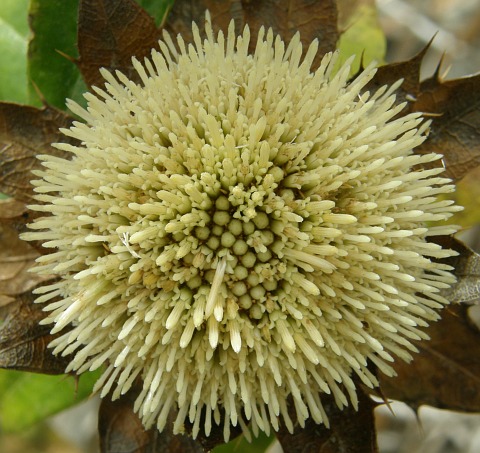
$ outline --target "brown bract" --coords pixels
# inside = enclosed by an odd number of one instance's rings
[[[37,285],[46,280],[42,277],[28,272],[28,270],[33,264],[39,253],[29,244],[19,239],[18,233],[25,228],[25,220],[29,217],[26,206],[23,203],[13,199],[0,200],[0,307],[13,301],[16,296],[23,292],[31,290]]]
[[[34,304],[34,295],[29,291],[17,296],[14,303],[0,309],[0,316],[3,322],[0,328],[0,367],[4,368],[48,374],[63,374],[70,359],[69,357],[53,356],[47,348],[48,343],[58,335],[51,335],[49,326],[45,326],[38,324],[45,316],[40,306]]]
[[[285,451],[291,453],[311,453],[315,452],[328,453],[378,453],[376,442],[374,424],[374,410],[377,404],[367,395],[363,391],[359,391],[359,408],[357,413],[351,406],[339,412],[333,397],[325,398],[324,406],[330,420],[330,428],[321,425],[317,425],[311,420],[307,422],[305,428],[297,426],[293,434],[283,429],[277,436]],[[295,417],[294,411],[290,414]]]
[[[191,40],[191,22],[202,17],[207,9],[211,12],[213,25],[226,32],[231,18],[235,19],[236,32],[238,33],[248,24],[252,31],[251,47],[256,43],[258,29],[262,26],[273,29],[274,33],[280,34],[287,43],[295,33],[300,32],[302,42],[306,48],[315,39],[319,39],[319,56],[334,49],[339,36],[337,28],[337,11],[336,2],[330,0],[326,1],[306,0],[299,1],[269,0],[258,1],[246,0],[209,0],[193,1],[178,0],[172,10],[165,28],[174,35],[180,33],[187,40]]]
[[[458,256],[447,259],[448,264],[454,267],[456,271],[457,283],[447,290],[443,291],[444,296],[453,303],[460,304],[477,304],[480,300],[480,255],[462,242],[451,237],[443,237],[440,245],[451,248],[458,252]]]
[[[78,42],[79,57],[77,64],[88,86],[101,86],[105,82],[98,69],[104,66],[112,71],[119,70],[131,79],[137,75],[131,64],[132,55],[141,58],[148,55],[152,48],[157,46],[159,35],[154,20],[141,8],[134,1],[112,0],[82,0],[79,5]]]
[[[418,153],[438,152],[444,155],[445,176],[455,181],[461,180],[467,173],[480,164],[480,96],[479,92],[480,80],[480,74],[474,75],[453,80],[444,80],[441,75],[441,61],[435,73],[429,78],[420,82],[420,70],[423,59],[429,48],[431,41],[425,48],[408,61],[394,63],[380,67],[368,88],[373,90],[385,84],[390,84],[401,78],[404,81],[398,92],[398,100],[408,102],[408,110],[424,113],[427,118],[431,117],[432,121],[429,139],[417,149]]]
[[[50,327],[37,324],[44,314],[33,303],[32,289],[38,281],[25,272],[39,252],[19,241],[18,233],[31,220],[24,207],[32,198],[31,170],[40,166],[35,155],[61,153],[49,145],[60,140],[59,128],[68,126],[72,120],[69,115],[47,106],[41,109],[0,102],[0,191],[15,198],[0,204],[0,303],[7,303],[0,313],[3,323],[0,329],[0,367],[48,373],[62,373],[69,360],[54,357],[47,348]],[[480,411],[480,370],[479,331],[468,318],[466,305],[446,307],[441,320],[427,329],[432,341],[419,343],[420,355],[409,365],[396,361],[397,378],[382,377],[382,391],[387,398],[401,399],[415,408],[424,403],[444,408],[476,412]],[[421,147],[420,152],[443,152],[447,175],[457,181],[480,163],[480,75],[445,82],[437,74],[420,84],[419,73],[425,50],[408,61],[381,67],[372,83],[373,88],[404,78],[405,82],[400,91],[400,98],[410,100],[410,110],[433,113],[430,137]],[[164,27],[172,34],[182,33],[186,42],[191,38],[191,20],[202,21],[206,9],[210,10],[215,26],[225,31],[232,16],[241,30],[247,22],[252,29],[253,43],[261,25],[271,27],[287,41],[299,30],[305,44],[318,37],[322,52],[333,50],[338,39],[336,1],[228,0],[177,0]],[[97,69],[120,70],[130,78],[133,74],[131,56],[144,57],[156,46],[160,33],[153,21],[133,0],[81,0],[79,14],[79,69],[88,85],[100,85],[104,82]],[[332,429],[307,423],[306,430],[299,429],[292,435],[282,428],[277,436],[288,452],[376,452],[373,418],[374,402],[360,392],[359,413],[349,408],[339,411],[334,403],[327,405]],[[135,393],[131,391],[114,403],[104,398],[100,412],[100,431],[102,452],[198,452],[206,442],[195,442],[186,437],[175,438],[167,433],[160,434],[155,430],[145,431],[132,409]],[[458,248],[460,255],[449,262],[456,267],[458,283],[448,294],[452,302],[471,302],[479,300],[479,255],[452,239],[450,247]]]
[[[425,113],[426,118],[431,118],[432,122],[429,139],[417,149],[418,153],[438,152],[444,155],[445,176],[457,182],[480,164],[480,73],[453,80],[445,80],[441,75],[441,61],[432,77],[420,82],[420,70],[423,59],[429,48],[431,42],[410,60],[386,65],[379,68],[376,75],[367,88],[373,90],[385,84],[390,84],[399,79],[405,80],[398,92],[398,100],[408,102],[407,110]]]
[[[255,1],[249,0],[208,0],[192,1],[178,0],[175,5],[164,28],[174,35],[179,33],[187,40],[191,40],[192,34],[191,21],[200,19],[208,8],[211,13],[214,26],[226,32],[231,18],[235,19],[235,27],[237,33],[248,24],[252,31],[251,47],[253,47],[257,39],[257,33],[260,27],[272,28],[274,32],[281,35],[288,43],[295,33],[300,32],[302,43],[306,49],[315,38],[319,40],[319,56],[334,49],[338,39],[336,2],[330,0],[321,2],[309,0],[294,1],[274,0]],[[318,57],[316,63],[320,62]]]
[[[132,388],[129,392],[116,401],[112,401],[108,398],[103,399],[100,407],[99,420],[100,447],[102,452],[143,453],[167,452],[174,453],[200,453],[204,450],[196,441],[185,435],[173,436],[167,429],[161,433],[155,428],[145,431],[139,418],[133,411],[133,405],[140,389]]]
[[[58,128],[68,127],[72,120],[71,116],[52,107],[46,107],[39,109],[34,107],[8,103],[0,103],[0,191],[23,202],[28,202],[32,201],[31,171],[41,166],[36,156],[40,154],[51,154],[64,157],[67,154],[50,146],[52,142],[59,141],[63,136]]]
[[[444,155],[445,175],[456,181],[462,179],[467,173],[480,164],[480,74],[453,80],[442,80],[439,69],[432,77],[422,82],[420,86],[420,92],[414,105],[414,110],[430,113],[435,115],[429,140],[420,147],[419,152],[428,152],[432,149]]]
[[[428,330],[431,340],[427,342],[423,341],[416,344],[420,352],[410,364],[396,362],[394,367],[398,374],[395,378],[381,377],[381,388],[384,396],[405,402],[416,409],[423,404],[445,409],[472,412],[480,412],[480,332],[468,316],[468,305],[453,305],[443,310],[442,319],[431,326]]]
[[[373,91],[384,85],[390,85],[400,79],[403,79],[403,83],[397,92],[397,100],[403,102],[410,101],[409,110],[414,111],[410,103],[414,101],[420,92],[420,71],[423,59],[428,51],[430,43],[417,54],[409,60],[390,64],[379,67],[375,76],[366,88]]]
[[[25,225],[33,219],[34,215],[26,209],[26,204],[32,200],[33,191],[30,181],[32,177],[31,171],[41,166],[35,156],[45,153],[60,156],[66,154],[53,148],[51,143],[60,139],[61,135],[59,128],[69,126],[72,120],[69,115],[50,107],[38,108],[7,103],[0,103],[0,192],[9,194],[12,198],[0,201],[0,304],[8,304],[17,295],[30,290],[45,279],[27,272],[38,255],[44,251],[40,244],[27,244],[19,239],[18,234],[25,230]]]

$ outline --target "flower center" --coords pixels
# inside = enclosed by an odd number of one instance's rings
[[[323,234],[322,222],[353,223],[356,217],[331,213],[335,203],[313,193],[309,196],[302,192],[317,186],[318,177],[328,181],[338,170],[338,166],[325,165],[320,168],[306,162],[304,157],[311,151],[312,143],[295,144],[293,140],[283,141],[278,137],[273,141],[264,116],[258,119],[238,141],[229,127],[222,127],[222,115],[216,117],[204,111],[200,117],[201,131],[189,131],[200,144],[196,149],[190,143],[184,153],[182,167],[173,152],[162,162],[167,172],[141,172],[137,169],[122,179],[135,187],[138,202],[129,202],[127,225],[116,229],[126,247],[138,261],[130,267],[129,282],[154,290],[159,288],[177,295],[190,306],[195,306],[192,318],[194,328],[198,328],[213,315],[217,323],[230,319],[232,348],[237,352],[241,349],[238,320],[249,318],[270,337],[271,323],[285,317],[284,312],[292,309],[301,320],[300,312],[294,308],[299,297],[305,299],[321,292],[308,274],[332,273],[336,266],[327,259],[341,253],[330,243],[330,236]],[[167,329],[174,329],[187,307],[177,302],[166,322]],[[191,341],[194,329],[188,328],[179,343],[184,347]],[[218,345],[218,331],[210,329],[210,344],[214,348]],[[170,148],[175,148],[179,139],[172,132],[169,136]],[[156,185],[163,188],[154,192],[150,188]],[[288,344],[295,348],[288,337]]]

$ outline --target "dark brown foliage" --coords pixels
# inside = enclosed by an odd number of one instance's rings
[[[401,79],[403,79],[403,83],[396,93],[397,97],[397,102],[414,102],[420,91],[420,70],[422,63],[424,57],[428,51],[430,43],[416,55],[409,60],[390,64],[379,67],[374,77],[365,89],[373,92],[385,85],[391,85]],[[410,105],[408,108],[411,109]]]
[[[457,280],[456,284],[447,290],[444,290],[442,295],[447,298],[450,302],[455,303],[473,304],[480,301],[480,255],[464,244],[460,241],[452,237],[442,237],[437,240],[444,248],[449,248],[455,250],[459,255],[444,261],[450,265],[455,269],[455,273]]]
[[[30,202],[33,194],[30,182],[32,178],[31,170],[40,167],[40,163],[35,156],[42,154],[52,154],[58,156],[63,156],[67,154],[52,147],[51,144],[60,141],[70,141],[59,132],[60,127],[67,127],[71,124],[72,118],[63,112],[51,107],[45,107],[41,109],[30,106],[6,103],[0,103],[0,191],[14,197],[19,201]]]
[[[200,453],[204,450],[196,441],[185,435],[172,435],[171,430],[171,419],[169,426],[161,433],[155,428],[145,430],[139,418],[133,411],[133,404],[139,392],[136,387],[128,392],[119,399],[112,402],[109,397],[103,399],[100,407],[99,420],[100,447],[102,453],[182,453]]]
[[[240,33],[248,23],[252,33],[251,42],[251,50],[255,45],[260,27],[272,28],[274,33],[281,35],[286,42],[290,41],[296,32],[300,32],[305,50],[314,39],[319,40],[319,57],[325,53],[334,49],[339,36],[337,28],[337,13],[336,2],[331,0],[326,1],[308,0],[295,1],[291,0],[201,0],[193,2],[189,0],[177,0],[170,14],[165,28],[175,35],[179,33],[188,41],[192,39],[191,24],[193,20],[200,21],[208,8],[212,16],[212,21],[215,27],[226,32],[231,19],[235,19],[236,32]]]
[[[399,360],[395,362],[394,367],[399,376],[393,378],[381,377],[381,390],[386,397],[402,401],[407,403],[415,409],[424,404],[446,409],[473,412],[480,412],[480,332],[470,319],[467,312],[468,307],[464,305],[452,305],[443,310],[441,320],[431,325],[428,330],[431,340],[415,343],[420,352],[409,365]]]
[[[57,335],[50,335],[51,326],[39,325],[40,321],[45,317],[42,307],[34,304],[34,297],[30,291],[16,297],[15,303],[10,304],[0,309],[0,318],[3,322],[0,327],[0,367],[3,368],[35,372],[46,374],[63,374],[67,365],[72,357],[53,356],[47,346]]]
[[[434,114],[429,140],[419,148],[419,152],[429,152],[434,151],[444,155],[444,163],[446,168],[445,175],[457,181],[463,178],[467,173],[480,164],[480,74],[454,80],[442,81],[438,69],[434,76],[422,82],[420,86],[420,93],[413,107],[415,111],[419,111]]]
[[[373,411],[376,405],[364,392],[358,389],[359,407],[358,413],[351,407],[339,410],[332,396],[322,395],[322,403],[329,419],[330,429],[322,425],[318,425],[310,419],[306,422],[304,429],[297,425],[292,435],[285,428],[281,429],[277,436],[285,451],[291,453],[378,453],[374,425],[374,415]],[[291,418],[295,418],[295,409],[291,406]]]
[[[39,254],[33,247],[20,239],[17,233],[25,228],[25,223],[29,217],[25,204],[13,199],[7,199],[5,200],[0,200],[0,306],[13,302],[16,296],[33,288],[40,283],[46,280],[45,276],[41,276],[28,272]]]
[[[28,209],[27,204],[12,198],[0,200],[0,230],[4,232],[11,230],[11,241],[0,235],[0,244],[5,246],[5,253],[8,253],[10,262],[23,260],[22,254],[17,252],[17,243],[22,244],[22,247],[29,246],[31,256],[33,252],[32,248],[39,253],[42,254],[50,253],[51,249],[44,248],[41,241],[31,241],[27,243],[19,239],[19,234],[23,232],[27,231],[27,226],[35,218],[39,216],[38,212]],[[26,291],[27,288],[22,288],[21,292]],[[36,257],[31,257],[32,261]]]
[[[410,60],[379,67],[376,75],[366,88],[373,91],[385,84],[391,84],[400,79],[405,80],[397,93],[397,100],[402,101],[409,101],[408,110],[425,113],[425,117],[432,119],[429,139],[415,150],[419,153],[425,153],[436,152],[444,155],[445,176],[457,181],[463,178],[468,172],[477,167],[480,163],[480,74],[453,80],[443,80],[440,75],[440,63],[434,75],[421,83],[419,78],[421,65],[430,44]]]
[[[137,76],[130,61],[134,55],[140,59],[150,54],[151,49],[157,47],[158,33],[154,20],[133,0],[81,0],[79,8],[78,39],[79,59],[77,63],[87,85],[103,87],[104,80],[98,69],[103,67],[112,71],[119,70],[131,79],[135,80]]]

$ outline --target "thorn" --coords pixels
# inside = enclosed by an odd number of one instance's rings
[[[421,52],[425,52],[430,48],[433,43],[434,40],[437,36],[438,34],[438,30],[432,37]]]
[[[418,406],[417,408],[413,408],[415,415],[416,420],[419,428],[420,430],[420,432],[424,437],[425,433],[425,432],[422,421],[421,421],[418,410]]]
[[[74,394],[76,400],[78,396],[79,385],[79,382],[80,376],[76,374],[74,377],[75,383],[75,390]]]
[[[163,29],[165,25],[169,14],[173,6],[173,1],[172,4],[168,5],[162,18],[160,22],[159,27],[161,29]]]
[[[439,81],[441,80],[440,72],[444,61],[445,56],[445,52],[443,52],[435,69],[433,74],[432,75],[432,79],[436,79],[434,80]]]
[[[365,63],[365,49],[363,49],[360,58],[360,66],[359,71],[361,71],[365,70],[366,66],[364,63]]]
[[[453,317],[460,318],[460,317],[459,313],[455,311],[450,307],[449,306],[446,310],[450,313],[449,314],[453,316]],[[467,308],[466,305],[463,307]]]
[[[65,58],[69,61],[75,64],[77,64],[78,60],[75,58],[69,55],[58,49],[55,49],[56,52],[60,55]]]
[[[60,382],[63,382],[72,377],[74,378],[74,384],[75,382],[74,391],[74,399],[77,399],[78,395],[79,386],[79,382],[80,376],[77,374],[71,373],[69,373],[64,375]]]
[[[380,397],[383,401],[383,402],[386,406],[391,414],[396,417],[396,415],[391,405],[391,401],[387,399],[382,390],[380,386],[376,390],[376,391]]]
[[[440,79],[443,80],[445,80],[452,67],[451,63],[449,66],[447,66],[443,73],[443,74],[440,75]]]
[[[432,37],[430,40],[412,59],[413,60],[419,59],[421,63],[423,60],[426,54],[432,45],[434,40],[436,37],[438,33],[437,31]]]
[[[390,413],[394,416],[396,416],[396,415],[394,411],[390,401],[386,399],[383,399],[384,403],[387,407]]]
[[[36,93],[44,107],[48,109],[49,105],[47,101],[37,84],[32,80],[30,80],[30,82],[32,85]]]

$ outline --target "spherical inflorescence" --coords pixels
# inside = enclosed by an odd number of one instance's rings
[[[454,253],[426,240],[430,236],[454,233],[455,227],[431,226],[431,222],[447,219],[457,208],[437,196],[454,190],[450,180],[439,176],[438,153],[415,155],[412,150],[424,141],[428,125],[417,113],[400,116],[404,105],[395,105],[394,85],[369,94],[364,88],[376,72],[371,66],[350,82],[348,63],[333,74],[337,54],[327,54],[316,71],[310,69],[318,48],[315,41],[303,55],[298,34],[286,47],[281,38],[261,29],[254,52],[249,54],[249,28],[236,37],[232,22],[227,36],[214,34],[207,19],[205,40],[194,25],[192,45],[165,35],[159,47],[143,64],[133,61],[141,83],[104,71],[105,89],[94,88],[95,94],[86,94],[87,110],[72,102],[68,107],[86,122],[77,122],[63,134],[79,139],[80,145],[56,144],[57,148],[72,153],[72,160],[40,155],[44,166],[34,184],[40,204],[30,207],[46,214],[35,221],[25,239],[43,241],[53,252],[37,259],[36,272],[58,276],[55,282],[37,290],[39,303],[44,303],[54,333],[71,324],[71,328],[51,343],[55,353],[74,354],[68,370],[81,372],[107,366],[96,387],[119,398],[140,377],[144,386],[134,405],[146,427],[164,428],[170,408],[177,409],[174,431],[180,433],[187,418],[192,424],[195,437],[201,428],[208,436],[213,422],[223,425],[228,439],[230,423],[265,431],[278,428],[281,418],[289,430],[294,426],[287,412],[287,398],[292,398],[300,425],[309,417],[328,424],[321,400],[324,393],[333,394],[338,407],[357,403],[353,375],[370,388],[379,384],[369,364],[392,376],[394,355],[409,361],[414,341],[427,337],[419,328],[438,318],[437,311],[447,303],[439,293],[454,282],[448,266],[437,261]]]

